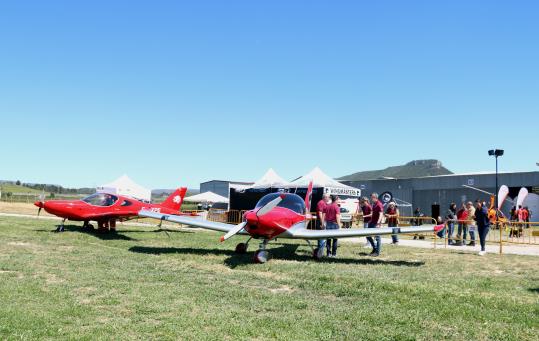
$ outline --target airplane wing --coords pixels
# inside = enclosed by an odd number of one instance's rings
[[[185,216],[172,215],[164,214],[146,210],[142,210],[137,214],[141,217],[145,217],[152,218],[160,220],[173,222],[186,225],[217,231],[222,232],[229,232],[235,225],[217,222],[209,221],[200,218]],[[243,234],[244,230],[239,233]]]
[[[358,229],[354,228],[348,229],[318,230],[311,230],[301,227],[291,229],[285,232],[283,237],[298,239],[315,239],[338,238],[363,237],[381,235],[401,234],[420,233],[436,232],[443,229],[444,225],[423,225],[421,226],[410,227],[380,228],[364,228]]]

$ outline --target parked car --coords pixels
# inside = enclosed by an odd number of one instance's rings
[[[341,219],[342,227],[345,228],[351,228],[353,215],[348,209],[344,207],[340,207]]]

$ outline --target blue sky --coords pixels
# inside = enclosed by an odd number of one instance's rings
[[[288,179],[304,174],[318,164],[327,174],[337,177],[357,171],[383,168],[416,159],[437,158],[454,172],[491,171],[494,161],[486,155],[490,147],[505,148],[506,154],[500,161],[500,170],[538,170],[539,152],[539,4],[534,1],[246,1],[93,1],[85,3],[70,1],[15,1],[0,3],[0,116],[1,120],[0,179],[55,183],[67,186],[96,186],[126,173],[149,188],[168,188],[185,184],[196,188],[200,182],[212,179],[256,180],[269,166]]]

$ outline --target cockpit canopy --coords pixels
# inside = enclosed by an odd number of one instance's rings
[[[284,193],[285,196],[283,200],[276,207],[283,207],[291,210],[299,214],[305,215],[305,204],[302,198],[295,194],[288,193]],[[270,193],[261,198],[256,205],[254,209],[259,209],[274,199],[283,194],[283,193]]]
[[[104,193],[95,193],[81,200],[89,204],[96,206],[110,206],[114,204],[118,199],[118,197],[110,194]]]

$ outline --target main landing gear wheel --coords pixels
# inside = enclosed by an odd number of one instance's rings
[[[254,255],[254,261],[257,263],[263,263],[267,262],[269,256],[269,252],[265,250],[257,250]]]
[[[240,254],[245,254],[247,251],[247,244],[245,243],[240,243],[238,244],[237,244],[235,249],[235,253]]]
[[[323,249],[319,249],[318,247],[313,250],[313,254],[312,255],[315,260],[321,260],[323,256]]]
[[[94,229],[93,225],[88,222],[84,222],[83,227],[83,229],[92,230]]]

